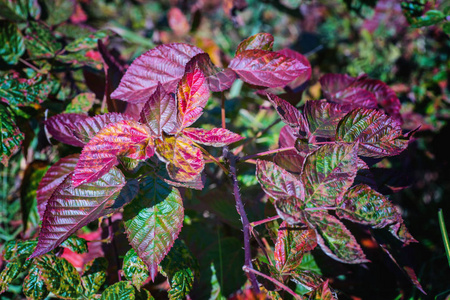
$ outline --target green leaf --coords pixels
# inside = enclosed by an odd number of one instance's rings
[[[445,15],[441,11],[437,10],[428,10],[424,15],[414,19],[413,23],[410,27],[416,28],[433,25],[438,23],[444,19]]]
[[[334,217],[325,212],[315,212],[310,214],[308,218],[311,225],[316,229],[317,235],[317,241],[322,250],[330,257],[340,262],[353,264],[360,263],[369,262],[366,258],[360,246],[357,242],[355,238],[351,233],[344,225],[344,224]]]
[[[108,263],[105,257],[100,257],[96,258],[85,265],[83,274],[81,278],[81,283],[83,287],[83,293],[86,297],[90,297],[97,293],[102,286],[105,282],[107,277],[106,270],[107,272]]]
[[[138,255],[146,264],[149,268],[150,275],[153,281],[157,274],[157,266],[169,251],[178,236],[183,224],[184,214],[184,210],[181,196],[179,191],[174,187],[169,186],[163,179],[155,174],[146,177],[141,181],[139,193],[131,203],[125,207],[124,212],[125,227],[129,242]]]
[[[47,27],[39,23],[34,21],[30,21],[29,26],[25,31],[25,41],[27,50],[30,57],[32,59],[51,58],[55,56],[56,52],[61,49],[61,43],[57,42],[55,38]]]
[[[20,131],[16,124],[13,116],[11,112],[8,107],[0,103],[0,134],[0,142],[1,146],[0,151],[0,158],[1,162],[4,166],[8,166],[8,162],[11,157],[14,153],[18,151],[24,139],[24,134],[20,132]],[[1,89],[0,91],[0,98],[1,96]]]
[[[25,106],[34,104],[38,104],[46,100],[52,89],[54,83],[43,76],[38,75],[30,79],[20,78],[17,72],[12,71],[8,74],[0,78],[0,100],[12,106]]]
[[[46,22],[49,26],[57,25],[69,19],[73,13],[75,8],[75,1],[71,0],[44,0],[43,2],[46,7],[46,10],[48,14]]]
[[[123,261],[123,272],[126,278],[127,279],[132,282],[135,287],[140,291],[140,288],[149,277],[148,269],[146,265],[142,260],[136,253],[134,249],[130,249],[126,254]]]
[[[161,263],[161,267],[168,277],[171,288],[168,292],[169,294],[169,299],[185,299],[192,288],[194,280],[194,273],[198,273],[198,264],[185,244],[183,240],[176,240],[173,247]]]
[[[14,22],[23,21],[27,21],[29,14],[33,18],[38,18],[40,12],[40,8],[36,0],[0,0],[0,16],[4,18]]]
[[[337,207],[336,214],[339,218],[343,218],[358,223],[372,226],[374,228],[382,228],[390,224],[401,221],[401,216],[393,204],[392,205],[388,199],[368,186],[363,184],[360,184],[347,191],[342,200]]]
[[[73,52],[77,52],[83,50],[96,49],[97,47],[97,43],[98,39],[102,39],[113,34],[111,31],[107,30],[99,30],[99,31],[78,38],[74,41],[68,44],[65,48],[66,51]],[[71,1],[66,1],[69,2]]]
[[[345,115],[341,105],[333,103],[330,103],[325,100],[315,100],[313,101],[307,101],[305,105],[304,110],[305,119],[307,120],[310,133],[315,136],[322,137],[330,138],[335,136],[336,130],[338,124],[340,119]]]
[[[26,268],[29,263],[26,264],[26,258],[22,257],[20,257],[12,260],[7,263],[5,268],[4,268],[0,274],[0,294],[7,290],[10,283]]]
[[[36,264],[31,267],[27,276],[25,277],[23,285],[23,291],[27,299],[38,300],[44,299],[48,296],[49,292],[46,287],[40,271]]]
[[[81,278],[74,266],[65,259],[51,255],[43,255],[35,260],[47,287],[49,291],[56,295],[57,297],[74,299],[80,297],[82,293]]]
[[[110,286],[102,293],[101,300],[134,300],[135,298],[135,289],[131,283],[132,282],[126,281],[120,281]]]
[[[450,35],[450,22],[448,21],[444,23],[443,22],[443,26],[442,28],[445,33],[449,35]]]
[[[395,119],[388,116],[377,110],[361,108],[349,112],[339,123],[336,134],[336,140],[346,142],[359,142],[358,155],[369,157],[380,158],[387,156],[392,156],[397,155],[403,151],[408,145],[408,137],[403,137],[400,123]]]
[[[61,244],[61,247],[67,248],[72,251],[79,254],[87,253],[88,251],[87,241],[85,239],[72,235]]]
[[[211,279],[211,285],[212,289],[211,290],[211,294],[209,300],[226,300],[226,299],[222,294],[221,287],[219,281],[217,277],[216,270],[213,262],[211,262],[211,274],[212,272]]]
[[[37,240],[28,240],[20,241],[22,240],[17,240],[15,241],[10,241],[5,244],[5,247],[3,253],[3,258],[5,261],[9,261],[13,259],[20,258],[26,258],[32,254],[37,244]]]
[[[71,100],[71,103],[66,107],[65,112],[66,113],[86,113],[90,110],[94,103],[95,99],[95,94],[93,93],[81,93]]]
[[[310,207],[335,206],[346,191],[352,184],[357,172],[357,146],[349,144],[329,144],[322,147],[308,155],[305,161],[302,173],[301,178],[305,187],[306,195],[305,204]]]
[[[4,21],[0,21],[0,56],[7,64],[14,65],[18,63],[20,57],[24,54],[25,50],[25,44],[24,39],[20,31],[15,23]]]

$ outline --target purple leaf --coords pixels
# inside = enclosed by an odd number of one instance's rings
[[[148,125],[150,129],[155,136],[162,136],[163,131],[168,134],[174,134],[180,127],[177,121],[177,109],[176,100],[173,95],[166,92],[159,82],[155,91],[145,103],[140,114],[140,122]]]
[[[302,74],[308,67],[304,65],[299,61],[276,52],[274,52],[263,50],[245,50],[237,55],[229,64],[229,68],[236,72],[242,80],[252,85],[268,87],[282,87],[284,86]]]
[[[82,141],[74,135],[73,130],[74,129],[73,124],[79,121],[87,119],[88,117],[87,115],[83,114],[67,113],[69,114],[60,114],[53,116],[49,118],[45,121],[45,125],[48,131],[55,139],[59,141],[73,146],[82,147],[84,146],[84,142]]]
[[[72,127],[73,135],[80,140],[86,144],[102,129],[108,125],[112,123],[116,123],[123,120],[134,120],[131,116],[125,114],[113,113],[106,113],[108,114],[98,115],[80,120],[74,123]]]
[[[203,73],[205,75],[207,84],[210,91],[217,92],[223,91],[229,89],[237,78],[237,74],[232,70],[228,68],[224,69],[215,66],[207,53],[202,53],[193,57],[187,64],[185,70],[186,73],[192,72],[196,68],[200,69]]]
[[[317,235],[317,242],[326,255],[338,261],[345,263],[353,264],[369,262],[363,252],[360,245],[357,242],[355,238],[351,233],[344,225],[344,224],[334,217],[325,212],[315,212],[310,214],[308,218],[311,225],[316,229]]]
[[[36,257],[54,249],[79,229],[101,216],[104,209],[113,204],[120,191],[125,184],[125,179],[123,174],[116,168],[112,168],[96,182],[84,184],[78,187],[71,186],[72,176],[67,176],[64,181],[55,191],[48,201],[39,235],[38,245],[30,258]]]
[[[310,79],[312,71],[310,63],[305,56],[299,53],[298,52],[288,48],[286,48],[275,52],[285,55],[287,57],[292,58],[297,60],[301,63],[306,67],[302,73],[295,79],[291,82],[286,85],[293,90],[295,90],[301,86]]]
[[[76,166],[77,162],[79,158],[79,154],[73,154],[60,159],[59,161],[49,168],[39,184],[36,195],[38,211],[41,221],[43,218],[48,201],[54,192],[63,182],[74,170]]]
[[[306,102],[304,109],[304,114],[308,124],[309,131],[312,135],[320,137],[330,138],[335,136],[337,126],[341,118],[344,117],[347,111],[343,111],[343,107],[341,105],[333,103],[329,103],[325,100],[312,100]]]
[[[211,146],[218,147],[222,147],[233,143],[243,139],[244,137],[241,136],[226,129],[220,128],[215,128],[211,130],[207,130],[198,128],[186,128],[182,131],[184,135],[195,142],[206,145]]]
[[[237,55],[246,50],[250,50],[255,49],[263,50],[272,51],[273,48],[274,38],[271,34],[267,33],[258,33],[242,41],[238,46],[235,55]]]
[[[292,173],[300,174],[301,173],[306,154],[304,155],[295,150],[290,150],[282,152],[276,154],[274,158],[274,162],[282,168]],[[295,145],[297,138],[295,135],[293,128],[292,128],[287,125],[282,128],[280,132],[278,144],[279,148],[284,148],[296,146]]]
[[[415,243],[419,241],[413,238],[413,237],[406,227],[403,222],[403,220],[401,220],[401,222],[396,223],[390,226],[389,228],[389,232],[396,237],[396,238],[404,243],[404,245],[407,245],[411,243]]]
[[[271,93],[266,93],[269,100],[274,106],[277,112],[280,116],[284,123],[292,127],[297,128],[304,131],[306,127],[306,123],[300,111],[295,107],[285,100]]]
[[[183,76],[185,72],[185,66],[191,58],[198,54],[203,53],[201,49],[187,44],[179,43],[161,45],[143,54],[134,60],[123,77],[118,88],[111,94],[111,97],[133,103],[146,102],[149,96],[153,94],[157,87],[159,81],[166,91],[174,91],[179,81]]]

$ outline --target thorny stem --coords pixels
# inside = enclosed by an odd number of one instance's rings
[[[295,150],[295,148],[293,145],[292,147],[280,148],[273,150],[271,150],[254,154],[245,156],[239,159],[239,162],[245,161],[256,157],[266,156],[271,154],[283,152],[291,150]]]
[[[236,203],[236,207],[237,211],[241,217],[241,221],[243,225],[244,243],[244,248],[245,256],[244,267],[252,269],[252,261],[250,243],[250,228],[249,223],[240,194],[237,178],[236,165],[236,158],[230,151],[229,153],[228,147],[223,147],[223,157],[228,158],[230,165],[230,174],[233,184],[233,190]],[[252,287],[255,292],[259,293],[259,284],[254,274],[246,272],[247,276],[251,283]]]
[[[302,297],[294,292],[294,291],[282,283],[271,277],[267,275],[252,268],[245,266],[243,266],[243,270],[247,273],[253,273],[258,275],[270,281],[276,285],[283,289],[294,297],[295,299],[299,299],[300,300],[304,298]]]
[[[258,221],[255,221],[251,223],[250,224],[251,227],[255,227],[259,225],[273,221],[278,219],[281,217],[278,215],[271,217]]]

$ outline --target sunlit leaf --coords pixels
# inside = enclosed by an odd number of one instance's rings
[[[228,68],[224,69],[215,66],[212,62],[209,55],[206,53],[200,53],[195,56],[186,64],[185,71],[187,73],[191,72],[196,68],[200,69],[206,78],[206,82],[210,91],[217,92],[223,91],[229,89],[237,78],[237,74],[232,70]]]
[[[167,169],[171,179],[182,182],[189,182],[195,180],[203,170],[204,166],[204,159],[201,150],[193,146],[192,147],[192,142],[181,136],[163,136],[163,140],[155,139],[156,152],[159,158],[167,164]]]
[[[73,154],[60,159],[59,161],[49,168],[44,176],[40,182],[37,189],[36,195],[38,211],[41,220],[43,219],[44,213],[49,199],[53,193],[62,183],[71,172],[75,169],[79,156],[79,154]]]
[[[400,214],[395,207],[389,200],[379,193],[375,191],[366,185],[360,184],[347,191],[342,200],[337,207],[336,214],[339,218],[343,218],[355,222],[367,225],[371,225],[374,228],[381,228],[401,220]]]
[[[288,48],[286,48],[275,52],[285,55],[287,57],[292,58],[297,60],[301,63],[306,67],[300,75],[295,79],[286,85],[290,88],[294,91],[299,88],[306,82],[310,79],[312,71],[310,63],[306,57],[298,52]]]
[[[8,261],[18,258],[26,258],[32,254],[37,244],[37,240],[15,240],[5,243],[3,253],[3,260]]]
[[[356,175],[357,169],[356,159],[357,159],[357,147],[354,145],[347,145],[331,144],[322,147],[307,156],[301,177],[305,187],[306,201],[306,205],[310,207],[335,206],[340,200],[346,191],[351,185]]]
[[[93,138],[89,142],[83,149],[74,172],[73,179],[73,185],[76,187],[84,183],[94,182],[109,171],[108,170],[119,163],[117,156],[122,156],[142,160],[150,157],[154,154],[153,141],[147,127],[135,121],[125,120],[110,124],[104,128]]]
[[[246,50],[258,49],[272,51],[273,48],[274,38],[271,34],[267,33],[258,33],[242,41],[238,46],[236,51],[236,55]]]
[[[70,145],[79,147],[83,147],[85,143],[78,138],[74,135],[73,130],[72,124],[84,120],[88,118],[88,116],[84,114],[72,113],[65,113],[63,114],[59,114],[51,117],[46,120],[45,123],[46,128],[53,138],[59,141]]]
[[[36,264],[33,264],[30,269],[29,272],[25,278],[23,284],[23,292],[27,299],[38,300],[43,300],[48,296],[49,292],[46,287],[44,280],[40,271]]]
[[[176,188],[170,186],[155,174],[147,176],[141,181],[139,194],[130,204],[125,207],[124,212],[125,228],[129,242],[138,255],[149,268],[150,277],[154,280],[158,272],[158,265],[169,251],[178,236],[183,224],[184,214],[182,199],[179,192]]]
[[[207,130],[199,128],[185,128],[183,131],[183,135],[196,142],[202,144],[210,146],[218,147],[222,147],[233,143],[243,139],[244,137],[241,136],[226,129],[220,128],[214,128],[210,130]]]
[[[303,229],[297,226],[291,226],[285,221],[279,226],[277,241],[275,245],[274,256],[276,267],[280,273],[287,273],[296,269],[301,263],[304,253],[313,250],[317,244],[315,231],[312,229]]]
[[[81,283],[83,287],[83,294],[88,297],[90,297],[97,293],[102,286],[105,282],[107,278],[107,272],[108,261],[103,257],[98,257],[91,261],[86,264],[83,269],[83,274],[81,277]]]
[[[351,233],[344,225],[344,224],[334,217],[325,212],[314,212],[309,215],[308,219],[312,226],[316,229],[317,235],[317,242],[326,255],[340,262],[353,264],[369,262],[355,238]]]
[[[210,93],[206,81],[205,77],[200,69],[194,69],[193,71],[185,74],[178,85],[177,96],[178,118],[182,128],[186,128],[195,122],[201,115],[208,101]]]
[[[311,271],[307,270],[302,270],[298,269],[294,272],[290,272],[291,280],[297,284],[302,286],[305,290],[311,291],[315,290],[321,285],[323,281],[321,277],[315,273]]]
[[[7,64],[14,65],[18,63],[20,57],[24,54],[25,50],[25,46],[24,39],[20,31],[15,23],[4,21],[0,21],[0,56]]]
[[[55,191],[49,200],[45,211],[39,236],[38,246],[31,257],[35,257],[44,254],[58,246],[79,229],[101,216],[104,209],[113,204],[120,191],[125,184],[125,179],[123,174],[116,168],[112,168],[99,179],[92,183],[86,183],[77,187],[73,187],[71,175],[67,177],[64,181]]]
[[[187,44],[177,43],[173,43],[159,46],[143,54],[139,58],[135,59],[123,77],[118,88],[110,95],[113,98],[135,103],[143,102],[147,101],[149,96],[154,93],[159,81],[167,92],[174,92],[179,80],[184,76],[185,66],[191,58],[198,54],[203,52],[201,49]]]
[[[81,280],[80,276],[74,266],[69,263],[66,259],[54,256],[55,255],[45,255],[37,259],[37,266],[48,290],[58,297],[73,299],[80,297],[82,292]]]
[[[291,197],[276,199],[273,203],[278,215],[285,221],[289,224],[294,225],[300,223],[304,223],[305,214],[303,210],[305,206],[302,201],[295,197],[291,196]]]
[[[236,72],[242,80],[252,85],[268,87],[282,87],[284,86],[302,74],[308,67],[304,65],[299,61],[288,57],[280,53],[263,50],[244,50],[230,61],[229,68]]]
[[[336,140],[346,142],[359,142],[358,155],[378,158],[397,155],[403,151],[408,146],[408,138],[402,135],[401,127],[398,121],[376,110],[366,109],[355,109],[346,115],[339,123],[336,134]]]
[[[123,261],[123,273],[128,280],[132,282],[135,287],[139,290],[140,288],[145,282],[149,277],[148,268],[141,258],[137,255],[134,249],[130,249],[126,254]]]
[[[304,110],[305,117],[308,123],[309,131],[314,136],[330,138],[335,136],[337,126],[340,120],[346,113],[339,104],[329,103],[324,100],[312,100],[306,102]]]
[[[108,125],[112,123],[116,123],[120,121],[127,120],[133,120],[133,118],[127,114],[111,113],[101,115],[97,115],[93,117],[89,117],[78,121],[73,124],[72,129],[73,135],[84,143],[88,143],[100,130],[104,128]]]
[[[35,21],[30,21],[28,26],[25,31],[25,42],[27,51],[31,59],[50,58],[54,57],[57,51],[61,50],[61,43],[57,42],[55,38],[49,28],[42,24]]]
[[[8,166],[8,162],[12,155],[16,153],[19,149],[21,145],[24,138],[24,134],[20,131],[16,124],[13,116],[11,112],[8,107],[0,103],[0,141],[1,145],[0,152],[0,156],[1,162],[4,166]]]
[[[156,90],[145,103],[140,113],[140,122],[148,125],[154,136],[162,136],[163,131],[168,134],[172,134],[176,132],[180,126],[177,119],[177,105],[175,97],[171,94],[166,92],[160,83],[158,83]]]

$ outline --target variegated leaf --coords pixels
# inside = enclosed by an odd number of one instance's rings
[[[59,114],[51,117],[46,120],[45,123],[46,128],[53,138],[59,141],[70,145],[79,147],[83,147],[85,143],[78,138],[78,137],[74,135],[73,130],[74,129],[73,124],[80,121],[88,118],[88,116],[84,114],[70,113],[65,113],[63,114]]]
[[[183,131],[183,135],[195,142],[209,146],[220,147],[234,143],[243,139],[244,137],[241,136],[226,129],[220,128],[214,128],[210,130],[207,130],[199,128],[185,128]]]
[[[273,47],[274,39],[272,35],[268,33],[258,33],[242,41],[238,46],[236,51],[236,55],[246,50],[258,49],[272,51]]]

